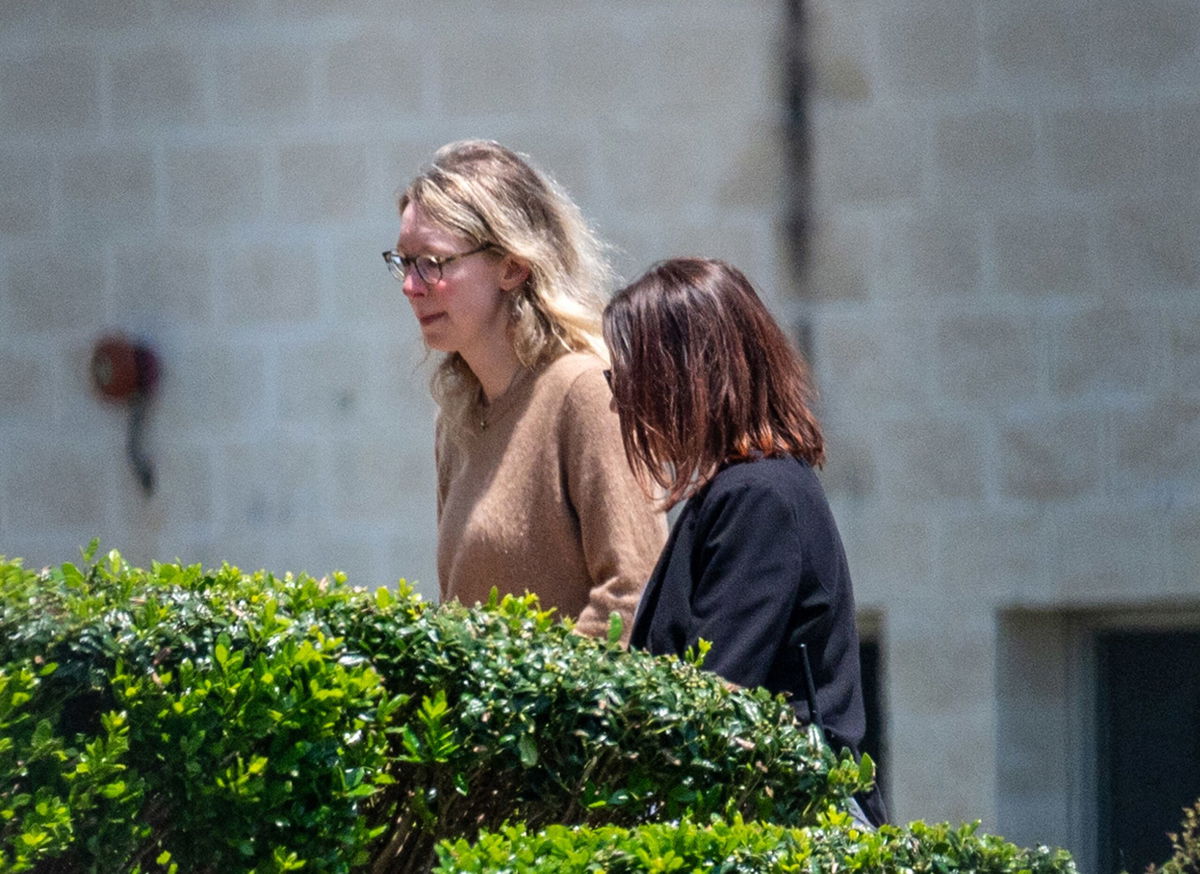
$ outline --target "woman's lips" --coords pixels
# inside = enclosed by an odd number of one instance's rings
[[[418,317],[420,325],[424,327],[428,326],[445,317],[445,313],[435,313],[427,315],[419,316]]]

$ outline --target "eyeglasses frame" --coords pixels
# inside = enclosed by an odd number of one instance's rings
[[[403,282],[408,274],[409,269],[415,270],[419,278],[428,285],[435,284],[443,278],[443,270],[446,265],[458,260],[487,250],[497,248],[491,243],[485,243],[469,251],[445,256],[423,255],[403,256],[394,250],[386,250],[382,254],[390,274],[399,281]],[[423,260],[431,262],[436,271],[436,276],[432,278],[426,276],[417,263]]]

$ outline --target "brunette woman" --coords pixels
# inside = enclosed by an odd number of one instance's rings
[[[431,385],[440,410],[436,438],[439,585],[441,597],[470,604],[486,599],[493,586],[502,594],[529,591],[576,622],[579,632],[605,635],[613,611],[624,617],[626,637],[640,592],[665,539],[665,521],[642,492],[624,460],[618,423],[603,374],[605,353],[599,319],[611,276],[600,246],[569,197],[522,156],[492,141],[463,141],[445,146],[399,196],[400,232],[395,249],[382,253],[391,272],[402,283],[427,348],[443,353]]]
[[[742,273],[728,264],[714,260],[678,259],[660,263],[615,296],[604,313],[603,332],[611,354],[611,380],[626,456],[644,486],[665,489],[667,506],[686,500],[640,602],[630,645],[657,654],[682,654],[703,638],[712,644],[704,666],[735,684],[786,693],[803,721],[812,721],[804,661],[810,662],[820,723],[834,748],[860,749],[865,722],[851,580],[837,528],[815,471],[825,458],[822,431],[810,407],[812,391],[807,369]],[[860,800],[868,820],[877,825],[885,816],[877,790]]]

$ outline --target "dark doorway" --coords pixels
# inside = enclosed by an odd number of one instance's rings
[[[1100,872],[1141,871],[1151,862],[1162,864],[1172,853],[1166,832],[1177,831],[1183,807],[1194,803],[1200,794],[1200,631],[1118,631],[1097,635],[1098,725],[1098,811]]]

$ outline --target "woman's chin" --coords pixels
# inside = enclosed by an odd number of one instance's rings
[[[422,326],[421,331],[422,339],[426,347],[434,351],[447,352],[447,353],[456,351],[456,345],[447,337],[445,332],[439,329],[435,326],[426,327]]]

